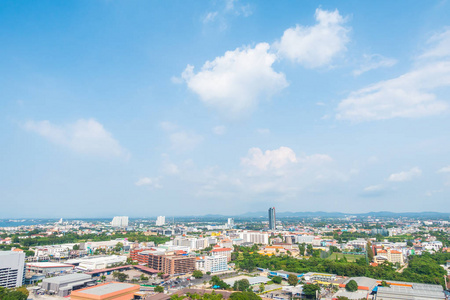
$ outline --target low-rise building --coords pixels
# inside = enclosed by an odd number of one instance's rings
[[[27,275],[32,273],[33,274],[37,274],[48,275],[53,273],[57,273],[69,271],[74,269],[75,266],[73,265],[61,263],[49,262],[34,262],[30,263],[26,263],[26,269]]]

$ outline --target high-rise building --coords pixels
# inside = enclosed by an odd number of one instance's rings
[[[112,221],[111,224],[112,227],[127,227],[128,225],[128,216],[115,216]]]
[[[234,226],[234,219],[232,218],[228,218],[227,225],[228,228],[233,228]]]
[[[269,219],[269,229],[271,230],[275,230],[276,228],[276,218],[275,207],[270,207],[268,211]]]
[[[10,288],[19,287],[23,285],[25,269],[25,253],[22,251],[0,251],[0,287]]]
[[[161,226],[165,225],[165,216],[158,216],[156,222],[156,226]]]

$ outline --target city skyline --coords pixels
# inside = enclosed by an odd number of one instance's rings
[[[141,216],[150,215],[171,216],[217,214],[232,216],[276,207],[278,212],[315,211],[357,213],[376,211],[409,212],[433,211],[450,212],[447,204],[450,193],[450,121],[448,117],[450,96],[450,22],[447,15],[450,5],[449,1],[367,3],[354,1],[341,2],[289,1],[280,5],[270,2],[230,0],[221,2],[111,2],[107,1],[47,3],[4,1],[0,4],[0,77],[0,138],[3,142],[0,151],[0,218]]]

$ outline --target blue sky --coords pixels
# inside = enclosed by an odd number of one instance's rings
[[[264,211],[272,205],[280,211],[340,211],[344,212],[393,211],[449,211],[450,181],[450,119],[450,40],[449,1],[289,1],[282,2],[229,0],[220,1],[1,1],[0,8],[0,195],[2,206],[0,217],[104,217],[116,215],[135,216],[221,214],[235,215],[249,211]]]

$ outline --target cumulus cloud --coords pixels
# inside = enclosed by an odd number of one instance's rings
[[[415,167],[408,171],[403,171],[398,173],[394,173],[389,176],[388,181],[395,182],[402,182],[409,181],[421,175],[422,171],[417,167]]]
[[[438,170],[438,173],[450,173],[450,166],[445,166],[447,167],[444,167]]]
[[[56,125],[47,120],[41,121],[28,121],[22,126],[27,130],[36,133],[53,143],[59,145],[66,147],[78,153],[89,154],[106,157],[129,157],[128,153],[113,136],[113,135],[104,128],[102,124],[93,119],[78,119],[75,123],[64,125]]]
[[[224,126],[215,126],[212,130],[214,134],[218,135],[222,135],[226,133],[226,127]]]
[[[188,151],[192,150],[199,144],[203,141],[203,137],[193,132],[182,131],[178,131],[170,134],[169,137],[171,144],[172,149],[176,151]]]
[[[280,147],[279,149],[271,150],[267,150],[264,152],[259,148],[251,148],[248,152],[248,156],[240,160],[243,165],[255,167],[260,170],[275,169],[279,169],[284,166],[290,163],[297,163],[297,158],[295,152],[291,149],[287,147]]]
[[[162,186],[159,182],[159,178],[141,177],[143,178],[138,179],[138,181],[134,184],[137,186],[146,186],[157,189],[162,188]]]
[[[317,24],[313,26],[304,26],[296,25],[296,27],[290,28],[285,31],[280,41],[275,43],[274,47],[277,51],[279,56],[285,58],[309,68],[321,67],[330,64],[332,60],[339,54],[346,50],[346,45],[349,40],[348,35],[349,29],[344,26],[346,19],[339,14],[338,10],[332,11],[327,11],[317,8],[315,14]]]
[[[428,50],[418,58],[416,67],[412,70],[398,77],[388,80],[379,82],[351,93],[348,97],[340,102],[337,109],[337,119],[342,119],[354,121],[367,121],[388,119],[400,117],[403,118],[414,118],[430,116],[440,114],[448,109],[448,104],[437,97],[436,93],[441,89],[450,87],[450,49],[445,46],[450,43],[450,29],[442,33],[434,36],[429,41]]]
[[[276,55],[269,52],[270,45],[266,43],[259,43],[254,48],[248,47],[238,48],[233,51],[227,51],[223,56],[217,57],[212,61],[207,61],[197,73],[194,72],[194,66],[188,65],[182,74],[182,78],[186,81],[188,88],[198,95],[203,103],[209,106],[219,110],[228,115],[235,116],[252,110],[262,98],[267,98],[288,86],[284,73],[275,72],[272,66],[276,59]]]
[[[358,76],[368,71],[380,68],[393,67],[397,62],[398,61],[392,58],[388,58],[378,54],[373,54],[369,55],[365,54],[363,57],[363,62],[359,68],[353,71],[353,75]]]
[[[298,155],[290,147],[281,147],[277,149],[263,151],[259,148],[250,148],[246,157],[241,158],[242,174],[240,175],[243,186],[247,189],[247,193],[265,194],[270,193],[275,193],[282,197],[293,197],[299,193],[308,189],[313,189],[322,183],[330,183],[340,182],[348,180],[348,176],[336,168],[333,163],[333,159],[327,154]]]

